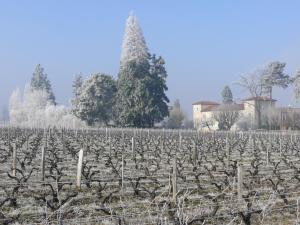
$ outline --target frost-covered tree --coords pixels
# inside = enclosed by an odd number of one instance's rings
[[[73,109],[72,111],[75,116],[76,114],[74,113],[74,109],[77,108],[78,108],[79,102],[79,95],[80,97],[82,87],[84,82],[83,78],[81,74],[79,74],[75,76],[72,87],[73,87],[73,98],[71,99],[72,109]]]
[[[222,97],[222,100],[223,104],[219,106],[217,110],[213,112],[213,119],[218,122],[218,128],[221,130],[230,130],[231,128],[238,119],[239,117],[239,105],[235,104],[233,104],[233,96],[231,91],[229,87],[225,86],[221,93]]]
[[[276,61],[274,61],[261,68],[254,71],[248,74],[241,76],[239,81],[236,83],[249,92],[252,97],[259,97],[263,96],[267,97],[272,98],[272,90],[274,86],[285,88],[289,86],[288,85],[292,83],[293,79],[291,79],[288,75],[284,73],[284,69],[286,64]]]
[[[14,90],[10,97],[9,102],[9,112],[10,122],[13,124],[20,124],[24,121],[26,120],[23,108],[22,101],[22,96],[20,90],[21,89],[17,89],[15,90]]]
[[[79,96],[81,92],[81,89],[83,85],[83,78],[81,74],[77,74],[79,75],[76,75],[72,86],[73,88],[73,93],[75,97]]]
[[[32,90],[36,90],[44,91],[47,93],[50,103],[55,104],[56,104],[55,99],[55,97],[52,89],[51,84],[48,78],[46,73],[44,73],[44,69],[39,63],[36,67],[31,80],[30,86]]]
[[[252,96],[250,97],[258,97],[262,96],[263,92],[262,82],[261,79],[260,72],[261,71],[257,70],[253,72],[245,75],[240,76],[240,80],[236,83],[240,86],[245,90]]]
[[[267,95],[268,97],[272,98],[272,90],[274,86],[280,87],[283,88],[287,88],[289,84],[293,83],[292,82],[292,80],[288,75],[284,73],[284,69],[286,65],[285,63],[277,62],[279,61],[275,61],[270,63],[262,70],[261,79],[263,89],[263,93]]]
[[[284,69],[286,64],[276,61],[274,61],[259,69],[258,69],[251,73],[244,75],[246,76],[241,76],[240,80],[237,84],[242,87],[250,93],[252,97],[258,97],[261,99],[255,103],[255,109],[258,115],[258,123],[257,125],[260,129],[262,125],[262,117],[261,119],[262,111],[262,102],[264,98],[272,98],[272,91],[274,86],[285,88],[294,81],[288,75],[284,73]]]
[[[170,109],[169,116],[167,119],[166,127],[168,128],[175,129],[181,128],[183,124],[185,117],[185,116],[182,110],[181,109],[180,101],[177,99],[176,99],[173,105]]]
[[[119,74],[117,100],[115,108],[115,119],[118,125],[122,126],[139,127],[153,127],[155,122],[160,122],[164,117],[168,115],[168,108],[167,104],[169,100],[165,94],[166,89],[167,91],[166,80],[167,74],[164,66],[165,62],[161,57],[157,58],[154,56],[150,57],[141,29],[134,15],[130,15],[127,20],[124,38],[122,48],[120,69]]]
[[[48,98],[49,97],[47,92],[43,90],[33,90],[30,88],[26,88],[23,95],[21,93],[19,89],[15,90],[12,94],[10,98],[9,105],[9,109],[10,123],[15,126],[36,127],[56,127],[75,128],[84,126],[84,123],[71,114],[69,109],[63,106],[54,105]]]
[[[228,88],[230,87],[226,85],[222,91],[222,100],[223,104],[232,104],[233,102],[233,96],[230,88]]]
[[[144,38],[142,30],[139,24],[136,16],[131,13],[126,22],[125,32],[122,45],[121,58],[121,67],[132,60],[138,63],[147,61],[149,57],[148,49]]]
[[[151,126],[153,126],[154,122],[159,122],[169,114],[168,107],[169,100],[165,93],[168,89],[167,85],[166,84],[167,73],[165,67],[165,62],[163,58],[162,57],[158,57],[158,58],[154,55],[152,55],[150,59],[150,81],[148,87],[149,91],[151,95],[151,107],[150,118]]]
[[[214,120],[218,122],[218,126],[219,130],[230,130],[233,125],[238,121],[239,116],[239,112],[236,106],[236,105],[235,105],[226,104],[219,106],[218,110],[213,113],[213,116]]]
[[[72,111],[77,117],[84,121],[89,125],[99,124],[103,124],[108,125],[112,118],[112,108],[114,104],[115,99],[115,95],[117,91],[116,83],[111,76],[103,74],[94,74],[87,80],[82,84],[78,93],[76,91],[77,86],[75,86],[74,94],[77,94],[76,101],[73,101],[73,107]]]
[[[293,80],[293,96],[296,101],[299,101],[300,97],[300,70],[298,70],[298,73],[297,71],[296,75]]]
[[[149,65],[148,63],[138,63],[134,61],[131,61],[122,66],[122,70],[120,72],[118,83],[118,90],[117,94],[116,103],[114,109],[116,117],[115,118],[116,123],[120,126],[131,127],[147,127],[151,126],[147,121],[150,114],[151,102],[150,91],[147,86],[150,80]]]

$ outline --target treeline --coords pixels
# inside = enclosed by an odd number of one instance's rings
[[[23,96],[18,90],[13,93],[10,100],[10,122],[17,125],[46,126],[76,126],[83,126],[83,124],[89,126],[109,126],[149,128],[158,123],[162,126],[173,128],[182,128],[186,117],[181,110],[179,102],[175,102],[174,107],[168,107],[169,100],[166,94],[167,88],[166,80],[167,76],[164,58],[149,53],[142,31],[135,16],[131,14],[127,20],[122,48],[120,66],[118,75],[116,80],[113,76],[103,73],[97,73],[93,74],[86,79],[80,74],[75,77],[73,84],[73,96],[71,100],[71,110],[57,105],[54,93],[47,75],[40,64],[36,67],[31,80],[30,87],[25,89]]]

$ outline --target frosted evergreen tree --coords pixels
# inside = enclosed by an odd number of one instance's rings
[[[275,86],[283,88],[287,88],[289,84],[293,83],[292,82],[291,78],[286,74],[284,73],[284,69],[286,65],[285,63],[277,62],[279,61],[275,61],[270,63],[269,63],[264,70],[262,70],[261,78],[263,90],[263,93],[269,97],[272,98],[272,90],[274,86]]]
[[[233,102],[233,96],[230,88],[228,88],[230,87],[226,85],[222,91],[222,100],[223,104],[232,104]]]
[[[154,126],[154,123],[161,121],[164,117],[168,115],[168,107],[167,105],[168,99],[165,94],[167,88],[165,79],[166,79],[167,74],[164,67],[164,61],[161,57],[157,58],[155,56],[150,57],[142,31],[135,16],[131,14],[128,18],[126,24],[125,33],[122,46],[118,86],[117,100],[115,108],[115,119],[118,125],[122,126],[141,127],[150,127]]]
[[[75,86],[74,94],[77,94],[76,101],[72,101],[73,107],[73,114],[89,125],[102,124],[108,125],[112,118],[112,108],[114,104],[115,96],[117,90],[116,83],[111,76],[103,74],[94,74],[87,80],[82,84],[81,83],[80,92],[76,92],[76,88],[79,86]]]
[[[48,94],[48,98],[49,100],[52,104],[56,104],[55,99],[55,97],[52,89],[51,84],[48,78],[46,73],[44,73],[44,69],[39,63],[36,67],[31,80],[31,85],[30,83],[31,90],[40,91],[44,91]]]
[[[81,74],[77,74],[79,75],[76,75],[72,86],[73,88],[73,93],[75,97],[79,96],[80,94],[83,83],[83,78]]]
[[[124,65],[130,61],[134,60],[136,62],[144,62],[148,60],[149,56],[148,50],[142,31],[141,27],[140,27],[136,16],[131,13],[126,22],[125,32],[122,45],[121,58],[121,66]]]
[[[152,109],[152,117],[154,121],[152,122],[160,122],[164,117],[168,116],[169,112],[169,109],[167,103],[169,103],[169,100],[165,93],[168,89],[167,85],[166,84],[167,73],[165,67],[165,62],[163,58],[162,57],[158,57],[158,58],[154,55],[152,55],[150,61],[150,69],[151,83],[149,86],[152,97],[154,99]]]
[[[81,74],[79,74],[75,76],[72,87],[73,87],[73,98],[71,100],[72,107],[73,109],[78,108],[79,102],[80,104],[79,100],[81,99],[79,99],[81,92],[82,87],[84,82],[83,78]],[[76,112],[75,114],[73,110],[73,112],[76,116]]]

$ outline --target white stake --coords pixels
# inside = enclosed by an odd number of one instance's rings
[[[81,175],[82,171],[83,155],[83,150],[82,148],[79,152],[78,164],[77,171],[77,181],[76,185],[79,190],[81,187]]]

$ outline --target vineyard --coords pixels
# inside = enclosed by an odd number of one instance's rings
[[[27,129],[3,127],[0,132],[0,224],[139,224],[176,225],[211,224],[247,224],[299,224],[300,168],[300,137],[297,133],[227,132],[204,133],[195,131],[128,129],[98,129],[76,130],[52,129]]]

